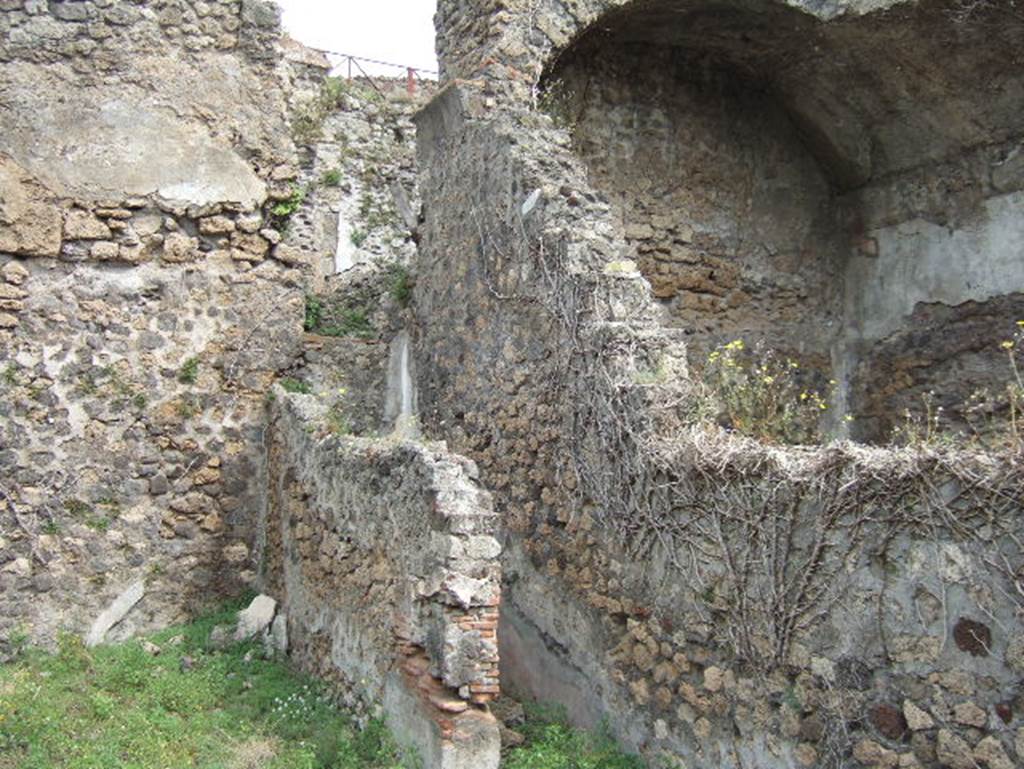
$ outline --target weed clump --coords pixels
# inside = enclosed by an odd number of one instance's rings
[[[611,736],[606,726],[592,734],[571,728],[563,708],[533,704],[525,706],[527,718],[522,730],[525,741],[523,745],[510,750],[503,764],[504,769],[642,769],[645,765],[639,757],[625,753]]]
[[[313,393],[310,385],[306,382],[289,377],[286,377],[280,380],[280,384],[285,391],[290,393],[307,394]]]
[[[181,366],[178,373],[178,381],[183,384],[194,384],[198,379],[199,360],[197,357],[190,357]]]
[[[704,361],[702,398],[706,400],[706,408],[721,425],[745,435],[771,443],[800,444],[819,442],[822,436],[820,426],[836,383],[830,379],[825,392],[809,384],[816,376],[801,369],[800,364],[791,358],[785,358],[760,343],[749,349],[742,340],[735,340],[715,348]]]

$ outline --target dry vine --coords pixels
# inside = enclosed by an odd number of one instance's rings
[[[564,239],[532,233],[519,216],[511,227],[498,211],[485,218],[478,210],[476,219],[484,249],[531,267],[535,287],[528,297],[490,289],[494,298],[535,302],[557,321],[564,337],[556,347],[564,401],[574,406],[565,426],[562,476],[579,480],[565,492],[577,516],[587,513],[612,532],[635,559],[657,552],[691,585],[689,611],[742,663],[765,672],[786,664],[795,640],[813,632],[846,597],[852,570],[872,558],[889,559],[891,549],[910,541],[955,542],[986,565],[1006,600],[1024,617],[1024,544],[1019,533],[1024,499],[1024,463],[1020,452],[986,453],[957,449],[869,447],[851,444],[785,448],[761,444],[701,422],[695,384],[688,379],[679,352],[657,328],[603,320],[600,308],[608,304],[602,293],[616,288],[598,272],[569,263]]]

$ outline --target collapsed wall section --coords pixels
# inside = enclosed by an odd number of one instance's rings
[[[275,391],[268,438],[270,485],[266,518],[263,522],[265,587],[287,610],[292,660],[335,686],[348,705],[366,710],[380,707],[398,739],[417,747],[427,767],[497,767],[499,744],[497,725],[485,705],[499,693],[496,629],[501,594],[497,521],[488,495],[477,486],[474,465],[437,447],[390,439],[372,440],[331,434],[326,407],[313,396],[290,395],[278,386]]]

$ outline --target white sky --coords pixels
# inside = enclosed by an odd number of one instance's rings
[[[435,0],[275,0],[283,11],[283,22],[286,30],[292,37],[309,46],[429,70],[438,70],[434,50],[433,16],[436,4]],[[403,75],[402,70],[376,67],[371,69],[362,63],[370,74]]]

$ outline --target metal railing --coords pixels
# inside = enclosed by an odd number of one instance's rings
[[[365,79],[381,96],[383,92],[372,76],[367,73],[361,63],[392,68],[405,72],[406,88],[409,95],[414,97],[419,82],[428,82],[439,75],[437,71],[400,64],[323,49],[314,49],[324,54],[331,64],[331,74],[336,73],[340,68],[344,71],[348,80],[358,77]],[[434,78],[423,77],[423,75],[433,75]]]

